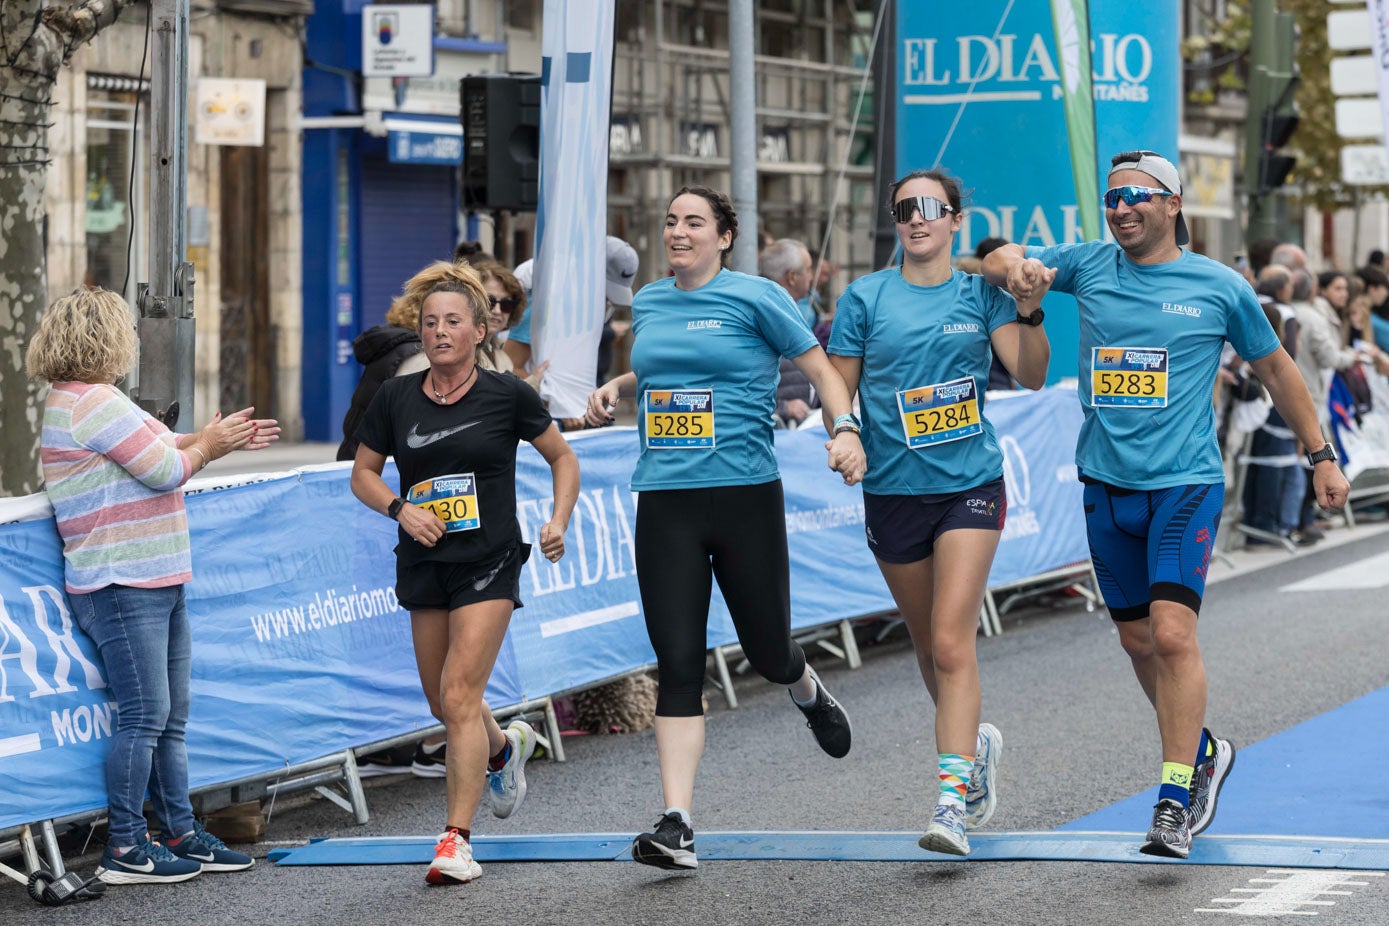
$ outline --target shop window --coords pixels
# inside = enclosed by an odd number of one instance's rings
[[[85,226],[86,256],[85,282],[119,292],[133,303],[137,281],[146,277],[146,171],[138,168],[148,159],[144,139],[148,114],[148,98],[140,98],[138,135],[135,124],[137,95],[141,92],[135,79],[90,75],[86,127],[87,164]]]

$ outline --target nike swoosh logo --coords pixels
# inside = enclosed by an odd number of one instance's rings
[[[421,448],[478,424],[481,420],[476,420],[461,425],[425,434],[418,434],[418,424],[413,425],[406,439],[407,446],[413,449]]]
[[[679,843],[679,847],[683,849],[693,845],[694,841],[693,838],[686,839],[684,836],[681,836]]]
[[[141,865],[132,864],[128,862],[123,862],[118,858],[113,860],[127,870],[144,873],[154,872],[155,864],[153,860],[147,858],[145,862]]]
[[[202,862],[212,862],[216,859],[215,854],[210,852],[206,854],[190,853],[184,857]]]

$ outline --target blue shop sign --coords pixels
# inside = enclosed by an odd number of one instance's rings
[[[447,165],[456,165],[462,162],[463,140],[461,134],[437,133],[416,131],[390,130],[388,136],[388,159],[393,163]]]

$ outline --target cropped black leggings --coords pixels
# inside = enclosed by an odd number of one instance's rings
[[[701,716],[707,646],[706,637],[712,578],[717,579],[746,657],[757,672],[773,683],[789,686],[804,674],[805,653],[790,637],[789,569],[782,484],[779,480],[756,485],[642,492],[639,497],[635,534],[636,567],[647,628],[659,664],[657,716]]]

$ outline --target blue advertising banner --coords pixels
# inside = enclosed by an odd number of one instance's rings
[[[358,503],[349,490],[349,466],[345,464],[307,469],[235,486],[191,489],[187,497],[195,577],[187,589],[193,640],[192,707],[187,740],[192,788],[252,777],[434,724],[419,687],[407,616],[394,598],[396,525]],[[118,718],[97,650],[75,625],[63,588],[61,546],[51,515],[0,526],[0,828],[101,808],[106,804],[102,764]],[[638,448],[631,428],[584,432],[574,437],[584,483],[568,532],[566,556],[557,564],[533,555],[522,572],[521,598],[485,694],[493,709],[577,688],[654,664],[636,581],[634,543],[636,502],[629,484]],[[1073,389],[1051,389],[987,402],[1005,455],[1010,510],[990,582],[1001,585],[1088,558],[1072,454],[1081,414]],[[864,540],[862,493],[828,470],[822,432],[790,431],[777,433],[777,453],[785,490],[794,628],[807,628],[894,608]],[[539,454],[524,444],[517,457],[517,503],[523,535],[532,541],[551,513],[551,476]],[[736,642],[726,607],[715,589],[706,637],[710,647]],[[398,486],[393,463],[383,477]]]
[[[1049,3],[982,0],[966,4],[897,3],[898,74],[896,99],[897,175],[938,165],[959,176],[970,193],[956,247],[957,255],[970,255],[983,237],[1000,237],[1019,244],[1044,246],[1083,240],[1067,133],[1061,70]],[[1153,148],[1176,164],[1181,77],[1180,16],[1176,0],[1154,0],[1148,3],[1091,0],[1089,7],[1098,189],[1103,192],[1111,155],[1135,148]],[[1048,382],[1077,375],[1079,328],[1072,297],[1054,293],[1046,298],[1046,328],[1053,347]]]

